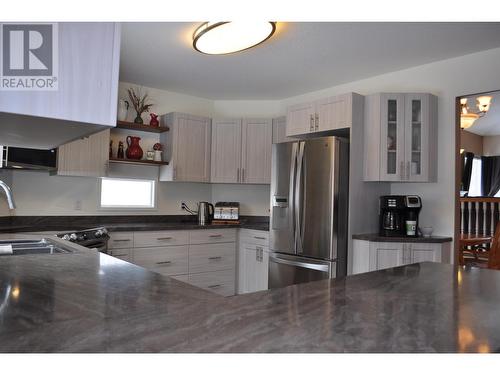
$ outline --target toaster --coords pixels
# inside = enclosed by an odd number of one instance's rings
[[[214,220],[221,220],[228,221],[226,220],[235,221],[239,221],[239,209],[240,205],[239,202],[216,202],[214,209]]]

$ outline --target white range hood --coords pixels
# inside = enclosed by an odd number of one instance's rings
[[[12,24],[0,23],[0,40],[7,40],[10,45],[2,45],[0,53],[9,55],[2,61],[10,61],[9,70],[2,66],[0,74],[0,144],[9,146],[29,148],[50,149],[116,125],[120,44],[120,25],[116,23],[64,23],[42,24]],[[33,89],[29,84],[39,78],[48,80],[48,86],[53,85],[50,89]],[[29,81],[25,76],[50,65],[47,76],[32,77]],[[43,51],[45,39],[49,40],[53,60]],[[28,46],[22,43],[28,41]]]

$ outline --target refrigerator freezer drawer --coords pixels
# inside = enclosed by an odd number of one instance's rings
[[[269,253],[269,288],[278,288],[290,285],[319,280],[331,278],[335,276],[335,262],[319,261],[308,259],[301,257],[275,253]]]

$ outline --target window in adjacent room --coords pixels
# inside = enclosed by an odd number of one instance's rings
[[[100,206],[104,208],[131,209],[150,209],[155,208],[155,181],[153,180],[127,179],[117,178],[102,178],[101,183]]]

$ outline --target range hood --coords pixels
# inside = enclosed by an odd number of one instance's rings
[[[9,53],[12,58],[8,64],[2,64],[0,86],[0,144],[15,147],[50,150],[67,143],[115,126],[117,114],[121,24],[106,22],[69,22],[36,24],[24,23],[0,23],[0,35],[9,36]],[[38,35],[41,45],[35,52],[30,49],[27,53],[24,41],[29,35]]]

